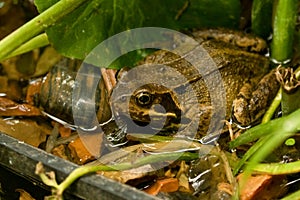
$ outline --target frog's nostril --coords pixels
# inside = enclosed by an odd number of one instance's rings
[[[126,101],[126,96],[121,96],[120,99],[123,103],[124,102]]]

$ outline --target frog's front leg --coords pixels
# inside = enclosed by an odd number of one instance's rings
[[[247,83],[242,87],[240,92],[237,97],[233,102],[232,109],[232,118],[234,122],[243,127],[251,125],[258,122],[268,108],[272,101],[276,95],[279,88],[279,84],[276,79],[275,70],[273,70],[270,72],[261,79],[259,83],[255,86],[249,83]]]

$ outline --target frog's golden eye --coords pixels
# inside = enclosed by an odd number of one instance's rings
[[[152,99],[151,94],[150,94],[147,92],[143,92],[145,91],[138,93],[135,98],[136,103],[141,106],[146,106],[152,103]]]

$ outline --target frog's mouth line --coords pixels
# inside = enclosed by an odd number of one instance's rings
[[[120,114],[116,115],[116,120],[119,120],[123,122],[122,124],[126,124],[128,132],[138,132],[136,131],[143,133],[154,132],[158,132],[162,131],[164,132],[169,131],[173,132],[178,130],[180,127],[185,126],[191,122],[191,119],[187,119],[185,118],[183,119],[179,117],[174,113],[170,112],[165,113],[157,112],[153,110],[152,110],[146,115],[141,116],[143,117],[138,117],[133,115],[129,116],[125,114]]]

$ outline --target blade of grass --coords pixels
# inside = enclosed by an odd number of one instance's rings
[[[298,110],[285,117],[276,120],[277,122],[276,124],[272,126],[272,128],[269,139],[252,155],[247,164],[245,168],[245,170],[243,178],[241,181],[241,187],[244,187],[247,179],[249,178],[252,172],[256,165],[260,162],[276,148],[280,145],[287,139],[292,136],[299,130],[300,126],[300,109],[298,109]],[[266,124],[270,124],[271,120],[269,123]]]
[[[299,173],[300,171],[300,161],[294,161],[296,162],[286,163],[276,163],[260,164],[256,165],[252,170],[256,172],[261,173],[273,175],[278,175],[295,173]]]
[[[254,141],[266,135],[279,127],[277,122],[281,119],[276,119],[267,123],[258,125],[253,127],[242,134],[237,138],[229,143],[229,147],[232,149],[237,147],[238,146]]]
[[[300,121],[296,121],[300,118],[300,108],[289,115],[276,119],[272,120],[267,123],[258,125],[248,130],[237,138],[229,143],[229,147],[232,149],[237,147],[238,146],[251,142],[261,137],[270,133],[278,131],[279,130],[283,132],[281,133],[295,132],[299,129],[296,128],[300,128]]]
[[[261,137],[245,154],[238,164],[234,170],[234,174],[237,174],[240,169],[250,157],[250,160],[254,159],[255,162],[261,160],[267,155],[276,147],[286,139],[295,133],[300,130],[300,108],[294,112],[287,116],[273,120],[267,123],[256,126],[250,129],[229,144],[230,148],[234,148],[240,145],[245,144]],[[262,151],[264,153],[258,153]],[[258,155],[257,154],[261,156],[254,157]]]
[[[281,199],[282,200],[299,200],[300,194],[300,190],[297,191]]]
[[[251,147],[244,155],[241,160],[240,160],[235,168],[234,167],[233,174],[236,175],[237,175],[239,171],[246,162],[254,153],[258,151],[263,144],[272,136],[268,135],[264,137],[263,137],[260,139],[253,145]]]
[[[243,176],[240,182],[241,188],[245,187],[246,185],[247,180],[251,175],[253,171],[253,170],[259,162],[260,162],[265,158],[276,148],[284,142],[287,138],[288,138],[295,134],[291,132],[286,133],[282,133],[281,129],[277,131],[273,132],[271,136],[270,134],[269,140],[268,140],[254,153],[245,167],[244,175]]]
[[[8,55],[20,46],[42,32],[48,27],[52,25],[64,16],[71,12],[78,7],[87,0],[62,0],[52,6],[16,30],[0,41],[0,61],[7,57],[11,57]]]

